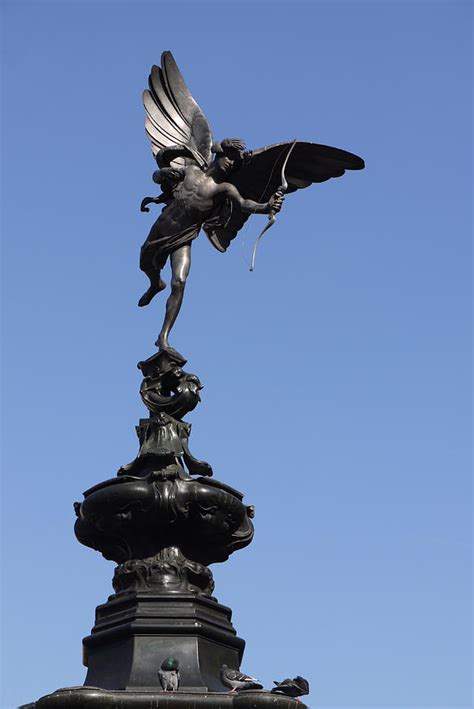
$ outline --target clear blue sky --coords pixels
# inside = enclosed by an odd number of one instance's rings
[[[110,594],[113,564],[75,541],[73,504],[90,485],[110,477],[138,451],[133,425],[143,415],[136,362],[153,353],[164,301],[140,311],[135,305],[146,284],[138,266],[138,251],[153,219],[137,210],[142,197],[157,192],[150,179],[154,166],[144,133],[141,97],[149,69],[170,48],[218,137],[242,136],[251,148],[295,137],[345,148],[366,158],[367,169],[289,196],[273,230],[262,242],[254,275],[244,262],[266,218],[254,216],[226,256],[215,252],[202,235],[193,246],[193,263],[186,301],[172,340],[204,382],[203,403],[191,416],[193,451],[214,464],[215,477],[243,490],[256,509],[255,543],[214,569],[218,600],[233,607],[235,627],[248,642],[243,667],[269,686],[274,679],[302,673],[312,684],[310,707],[464,709],[470,706],[469,266],[470,95],[470,2],[341,2],[16,2],[3,3],[6,32],[4,47],[4,473],[4,694],[1,707],[9,709],[62,686],[82,684],[81,638],[91,630],[95,607]]]

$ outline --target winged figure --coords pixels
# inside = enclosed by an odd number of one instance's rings
[[[149,211],[148,204],[164,204],[162,212],[153,225],[140,253],[140,267],[149,278],[150,286],[139,300],[139,306],[148,305],[156,294],[167,287],[160,274],[169,257],[172,272],[171,291],[167,301],[164,322],[156,344],[162,350],[170,351],[169,336],[180,310],[191,263],[191,244],[202,228],[213,246],[221,252],[225,252],[251,214],[267,214],[272,224],[281,208],[285,194],[343,175],[346,170],[361,170],[365,162],[356,155],[334,147],[299,141],[281,143],[251,151],[247,151],[243,141],[236,138],[226,138],[220,142],[213,142],[210,124],[188,89],[171,53],[167,50],[161,57],[161,67],[152,66],[148,87],[143,97],[146,112],[145,127],[158,168],[153,174],[153,181],[161,186],[161,194],[155,198],[147,197],[142,200],[141,211]]]

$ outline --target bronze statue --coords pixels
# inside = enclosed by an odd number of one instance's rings
[[[144,103],[147,115],[145,125],[159,169],[153,173],[153,181],[161,186],[162,193],[156,198],[147,197],[142,201],[141,211],[149,211],[147,204],[153,203],[165,205],[141,249],[140,267],[150,279],[150,286],[140,299],[139,306],[148,305],[155,295],[166,287],[161,272],[169,256],[172,270],[171,293],[167,301],[164,322],[156,344],[160,350],[172,351],[168,338],[180,310],[191,262],[191,244],[202,228],[215,248],[224,253],[251,214],[269,214],[269,221],[260,236],[272,225],[282,205],[285,192],[292,192],[343,174],[348,169],[355,170],[364,168],[364,161],[356,155],[333,147],[298,141],[277,144],[254,151],[247,151],[241,139],[228,138],[214,144],[208,121],[189,91],[171,53],[163,52],[160,68],[153,65],[149,79],[149,90],[144,91]],[[251,271],[255,256],[254,248]]]

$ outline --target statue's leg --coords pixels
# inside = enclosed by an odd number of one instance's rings
[[[150,244],[146,241],[141,250],[140,259],[140,268],[148,277],[150,281],[150,286],[147,291],[143,294],[138,303],[140,308],[149,304],[155,295],[166,287],[166,283],[161,279],[161,271],[166,262],[167,256],[158,256],[154,254]]]
[[[161,349],[165,349],[169,348],[168,337],[179,313],[182,304],[186,280],[189,273],[191,262],[191,244],[186,244],[175,251],[171,254],[170,259],[172,272],[171,293],[166,304],[166,312],[164,322],[156,344]]]

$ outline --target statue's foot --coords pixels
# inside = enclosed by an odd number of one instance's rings
[[[143,294],[138,303],[138,307],[143,307],[149,304],[155,295],[160,292],[166,288],[166,284],[160,277],[158,285],[151,285],[147,291]]]
[[[161,351],[170,351],[174,349],[169,344],[166,338],[160,337],[156,340],[155,344],[159,349]]]
[[[174,348],[170,346],[167,340],[159,337],[155,344],[158,348],[160,352],[166,352],[172,357],[176,359],[180,359],[186,362],[186,360],[181,353],[180,353]]]

